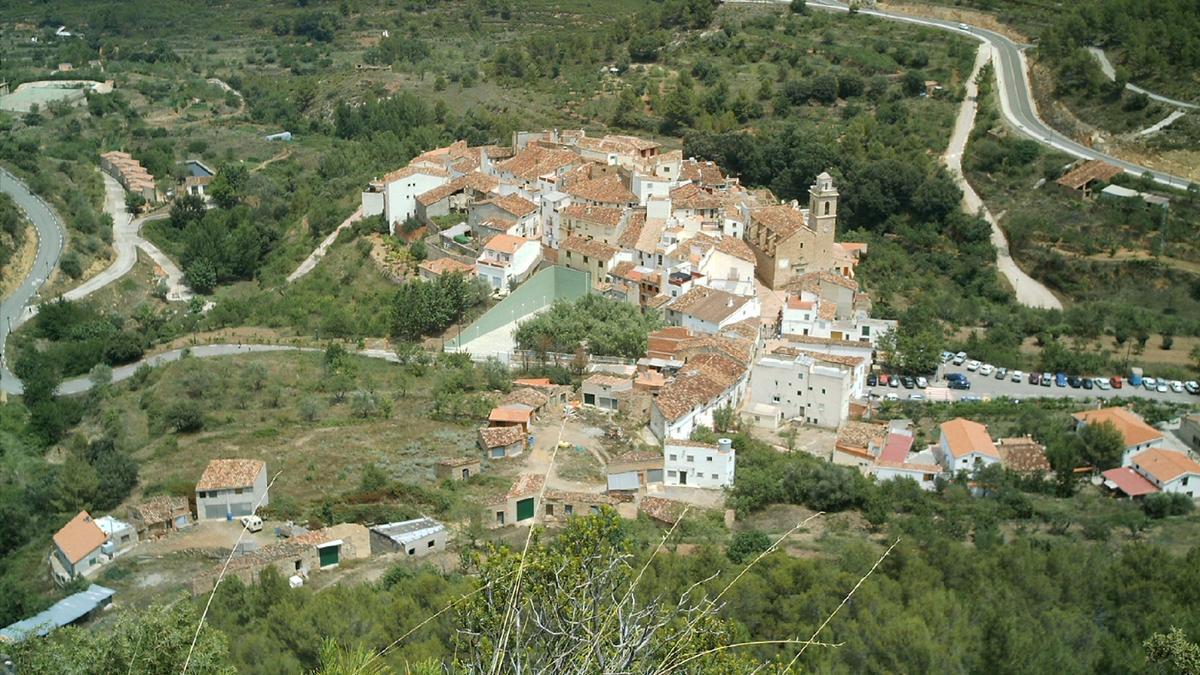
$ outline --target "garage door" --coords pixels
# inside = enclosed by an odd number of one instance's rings
[[[222,519],[226,517],[226,507],[223,505],[205,505],[204,510],[204,519]]]
[[[231,512],[234,517],[253,514],[253,504],[250,502],[244,502],[240,503],[231,503],[229,507]]]
[[[535,510],[535,498],[528,498],[517,502],[517,521],[522,521],[528,519],[533,518]]]
[[[647,477],[646,479],[648,483],[659,483],[663,482],[663,469],[651,469],[647,471]]]
[[[340,555],[340,545],[331,545],[322,547],[318,549],[319,555],[319,563],[321,567],[325,567],[338,564]]]

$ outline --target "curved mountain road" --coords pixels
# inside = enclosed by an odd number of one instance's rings
[[[1043,145],[1051,147],[1078,158],[1087,159],[1099,159],[1119,167],[1127,173],[1139,176],[1148,173],[1159,183],[1181,189],[1191,184],[1189,179],[1135,164],[1095,150],[1076,142],[1053,129],[1039,118],[1029,84],[1023,51],[1025,47],[994,31],[943,20],[911,16],[895,12],[865,9],[859,9],[858,14],[945,30],[972,37],[991,46],[998,83],[998,90],[1003,116],[1020,133]],[[848,6],[834,0],[810,0],[807,7],[835,11],[849,12]],[[779,4],[787,0],[771,0]]]
[[[4,169],[0,169],[0,190],[10,195],[19,208],[25,212],[36,230],[38,241],[34,265],[26,277],[14,291],[0,302],[0,391],[11,393],[21,393],[20,382],[9,369],[5,347],[9,333],[18,327],[33,314],[27,309],[52,270],[57,265],[65,244],[65,227],[49,205],[30,191],[26,185]]]
[[[1130,83],[1126,83],[1125,89],[1138,93],[1144,94],[1151,99],[1176,107],[1190,109],[1200,109],[1200,105],[1183,101],[1160,95]],[[1102,71],[1110,81],[1115,81],[1115,69],[1102,49],[1097,47],[1088,47],[1088,50],[1098,62]]]

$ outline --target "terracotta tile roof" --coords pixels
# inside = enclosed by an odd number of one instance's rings
[[[1136,497],[1152,493],[1158,492],[1159,488],[1131,468],[1127,467],[1118,467],[1104,472],[1101,474],[1109,488],[1116,488],[1130,497]]]
[[[771,350],[771,354],[794,357],[802,355],[817,361],[854,368],[862,364],[866,359],[863,357],[858,357],[847,355],[833,354],[800,349],[788,346],[777,346]]]
[[[670,296],[660,294],[648,300],[645,304],[646,307],[653,309],[659,308],[666,304],[671,300]]]
[[[672,422],[682,417],[693,409],[710,403],[732,387],[745,373],[745,367],[723,355],[711,354],[702,354],[688,361],[675,377],[661,389],[653,402],[665,419]]]
[[[742,308],[752,298],[745,296],[734,295],[723,291],[702,286],[696,286],[677,298],[668,306],[669,310],[692,316],[700,320],[712,323],[719,323]]]
[[[641,274],[634,271],[637,266],[634,262],[624,261],[617,264],[609,273],[612,277],[636,281],[641,280]]]
[[[835,444],[840,449],[854,449],[867,450],[871,444],[881,445],[889,432],[887,426],[882,424],[853,421],[846,421],[839,428]]]
[[[686,184],[670,191],[670,196],[672,208],[695,210],[716,210],[722,208],[722,201],[696,184]]]
[[[742,364],[749,364],[752,357],[755,345],[753,339],[740,337],[735,332],[734,336],[724,335],[701,335],[685,339],[678,344],[674,352],[686,361],[690,360],[688,356],[694,357],[707,353],[723,354]]]
[[[496,179],[476,171],[473,171],[417,196],[416,200],[425,206],[434,204],[452,195],[467,189],[472,189],[478,192],[487,193],[494,191],[499,183]]]
[[[721,252],[742,260],[754,263],[756,259],[752,250],[744,240],[734,237],[730,237],[726,236],[719,239],[715,248]]]
[[[750,213],[751,219],[765,227],[781,239],[787,238],[801,229],[808,226],[801,211],[785,204],[752,209]]]
[[[530,496],[541,492],[545,483],[545,476],[541,474],[534,474],[524,473],[519,475],[507,494],[511,498],[517,498]]]
[[[518,378],[513,381],[514,386],[541,387],[550,387],[559,386],[552,383],[549,378]]]
[[[948,448],[953,458],[957,459],[975,452],[996,459],[1001,458],[989,434],[985,425],[962,418],[956,418],[940,424],[941,435],[946,439]]]
[[[1188,474],[1200,477],[1200,464],[1184,453],[1158,448],[1154,448],[1138,454],[1132,460],[1133,464],[1143,472],[1159,482],[1164,484]]]
[[[163,495],[158,495],[145,500],[132,508],[138,520],[147,525],[152,525],[171,521],[177,511],[188,510],[188,502],[186,498]]]
[[[727,179],[718,166],[713,161],[699,161],[690,159],[682,162],[680,169],[680,179],[693,181],[703,186],[717,186],[726,184]]]
[[[617,241],[617,246],[623,249],[636,250],[637,248],[639,239],[646,224],[646,212],[638,210],[631,212],[627,220],[625,229],[621,234]]]
[[[418,268],[436,276],[448,273],[457,272],[467,275],[473,275],[476,269],[471,265],[466,264],[449,257],[423,261]]]
[[[786,308],[800,310],[809,310],[813,309],[815,303],[812,301],[807,301],[796,295],[789,295],[786,302]]]
[[[860,287],[855,280],[833,272],[822,271],[806,273],[797,277],[789,284],[795,290],[806,290],[815,293],[822,283],[828,283],[846,288],[855,291]]]
[[[737,336],[755,343],[761,335],[762,324],[759,318],[755,317],[751,317],[737,322],[732,323],[722,328],[719,334],[724,337]]]
[[[598,373],[590,376],[581,383],[581,387],[589,385],[610,388],[631,386],[632,382],[630,379],[602,373]]]
[[[656,497],[646,496],[640,502],[639,509],[653,519],[673,526],[682,516],[687,506],[682,502]]]
[[[625,144],[634,149],[639,151],[652,149],[661,147],[661,144],[656,141],[635,136],[629,135],[614,135],[610,134],[605,136],[603,140]]]
[[[1001,461],[1005,467],[1016,472],[1024,474],[1050,472],[1052,468],[1046,456],[1044,447],[1030,437],[1005,438],[1000,438],[997,447]]]
[[[489,250],[511,254],[530,241],[526,239],[512,235],[504,234],[498,234],[490,239],[485,245],[484,248]]]
[[[661,451],[630,451],[611,458],[608,464],[636,463],[658,461],[663,461],[663,455]]]
[[[612,228],[617,227],[621,222],[624,212],[621,208],[598,206],[588,206],[580,204],[574,204],[562,210],[562,217],[582,220]]]
[[[252,486],[260,472],[265,468],[265,464],[262,460],[244,459],[215,459],[210,461],[196,486],[196,491],[247,487]]]
[[[437,177],[443,177],[447,178],[451,175],[446,170],[427,166],[411,166],[411,165],[396,170],[384,175],[378,182],[386,184],[418,174]]]
[[[479,204],[492,204],[506,212],[520,218],[530,214],[537,210],[537,205],[514,193],[507,195],[477,202]]]
[[[590,180],[582,181],[567,187],[563,191],[578,199],[610,204],[635,205],[638,201],[637,197],[627,188],[619,175],[611,174]]]
[[[577,236],[570,236],[561,243],[560,248],[565,251],[573,252],[603,260],[608,260],[615,256],[620,251],[616,248],[608,245],[601,241]]]
[[[819,320],[831,321],[836,317],[837,304],[829,301],[820,302],[817,315]]]
[[[1109,182],[1114,177],[1123,172],[1120,168],[1107,163],[1101,160],[1089,160],[1079,165],[1058,179],[1055,183],[1071,189],[1081,189],[1087,184],[1095,180]]]
[[[467,466],[473,464],[481,463],[480,459],[476,457],[462,457],[460,458],[448,458],[440,460],[436,462],[437,466],[453,468]]]
[[[570,502],[601,505],[615,505],[621,501],[610,495],[603,493],[592,493],[572,491],[554,490],[547,490],[544,494],[544,499],[548,501],[565,502]]]
[[[875,467],[920,472],[926,474],[938,474],[943,471],[942,467],[935,464],[931,464],[918,462],[900,462],[888,460],[877,459],[875,463]]]
[[[528,423],[532,415],[532,409],[527,406],[519,404],[506,404],[493,408],[489,415],[489,422],[511,422]]]
[[[54,543],[72,565],[76,564],[105,542],[107,538],[105,534],[86,511],[81,511],[53,536]]]
[[[491,217],[480,221],[478,226],[485,228],[502,232],[506,232],[516,224],[516,220],[500,217]]]
[[[495,168],[500,172],[511,174],[519,179],[532,180],[544,175],[554,173],[569,166],[582,162],[581,158],[572,150],[549,149],[530,144],[511,158],[498,163]]]
[[[502,404],[521,404],[529,406],[535,410],[544,406],[548,403],[548,397],[544,394],[529,388],[518,388],[513,390],[503,399]]]
[[[894,431],[890,431],[887,435],[884,441],[883,446],[878,458],[881,461],[903,463],[911,449],[914,443],[914,436],[910,433],[901,433]]]
[[[505,447],[525,440],[525,434],[521,426],[515,425],[514,426],[498,427],[484,427],[479,429],[479,435],[484,447],[489,449],[499,447]]]
[[[1125,440],[1126,447],[1132,447],[1163,438],[1161,432],[1145,423],[1139,415],[1125,408],[1119,407],[1110,407],[1097,410],[1090,410],[1073,413],[1072,417],[1078,421],[1087,424],[1109,422],[1121,433]]]

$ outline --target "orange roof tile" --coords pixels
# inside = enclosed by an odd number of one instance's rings
[[[1162,433],[1148,425],[1135,413],[1125,408],[1119,407],[1110,407],[1097,410],[1090,410],[1073,413],[1072,417],[1083,424],[1110,422],[1120,432],[1125,440],[1126,447],[1132,447],[1162,438]]]
[[[105,534],[86,511],[81,511],[52,537],[55,544],[73,566],[104,543],[107,538]]]
[[[563,209],[562,214],[564,218],[578,219],[612,228],[617,227],[621,222],[624,212],[621,208],[598,206],[590,206],[579,204],[574,204]]]
[[[1000,460],[1000,456],[989,434],[985,425],[962,418],[956,418],[940,424],[941,432],[954,459],[968,455],[974,452]]]
[[[252,486],[260,472],[265,468],[265,464],[262,460],[244,459],[215,459],[210,461],[196,486],[196,491],[235,488],[242,488]]]
[[[479,429],[479,435],[485,448],[505,447],[525,440],[525,433],[520,426],[514,425],[515,426],[493,427],[484,427]]]
[[[485,245],[484,248],[489,250],[511,254],[527,243],[532,240],[526,239],[512,235],[504,234],[498,234],[490,239]]]
[[[528,423],[532,415],[532,410],[527,406],[513,404],[509,405],[504,405],[493,408],[489,415],[489,422],[507,422]]]
[[[609,260],[617,254],[619,250],[601,241],[577,236],[570,236],[561,243],[560,248],[565,251],[573,252],[603,260]]]
[[[782,239],[790,236],[802,228],[808,227],[801,211],[785,204],[765,207],[751,210],[750,215],[752,220],[762,225]]]
[[[1101,160],[1095,159],[1082,163],[1058,179],[1057,184],[1073,189],[1081,189],[1094,180],[1107,182],[1123,171],[1119,168]]]
[[[1138,454],[1132,460],[1133,464],[1159,482],[1165,484],[1185,475],[1191,475],[1200,476],[1200,464],[1184,453],[1158,448],[1154,448]]]
[[[627,188],[619,175],[611,174],[579,182],[564,189],[567,194],[579,199],[609,204],[617,204],[632,205],[638,202],[637,197]]]

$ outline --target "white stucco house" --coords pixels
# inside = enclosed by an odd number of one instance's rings
[[[687,361],[674,378],[663,386],[654,400],[651,409],[650,430],[660,440],[675,438],[688,438],[697,426],[713,426],[713,412],[719,408],[729,406],[736,410],[741,404],[748,387],[749,370],[731,358],[719,354],[705,353],[694,357]]]
[[[947,472],[954,473],[961,471],[973,472],[984,467],[1001,461],[1000,455],[985,425],[962,418],[956,418],[940,424],[940,440],[934,451],[938,462]]]
[[[760,304],[757,297],[736,295],[723,291],[702,286],[696,286],[666,305],[665,309],[667,323],[680,326],[699,333],[715,334],[722,328],[744,320],[758,317],[760,313]]]
[[[408,166],[388,174],[378,180],[372,182],[363,194],[362,203],[365,216],[380,212],[380,201],[382,201],[382,211],[389,226],[389,232],[394,234],[396,224],[416,216],[417,204],[416,197],[449,182],[451,177],[447,170],[428,166]]]
[[[1122,454],[1122,466],[1131,466],[1134,457],[1150,449],[1164,446],[1164,437],[1162,433],[1146,423],[1137,413],[1122,407],[1110,407],[1093,410],[1089,410],[1073,413],[1077,431],[1089,424],[1110,424],[1120,432],[1124,440],[1125,447]]]
[[[782,347],[759,358],[753,366],[750,384],[750,402],[776,407],[781,415],[780,421],[798,419],[809,425],[836,429],[849,417],[849,402],[861,391],[865,377],[865,361],[857,357],[837,356]]]
[[[196,486],[197,520],[223,520],[254,514],[256,510],[269,504],[267,472],[265,463],[261,460],[243,459],[215,459],[210,461]]]
[[[1162,492],[1184,494],[1194,499],[1200,498],[1200,464],[1184,453],[1160,448],[1152,448],[1132,457],[1131,468],[1147,480]]]
[[[507,234],[493,236],[484,246],[476,262],[476,274],[487,282],[494,292],[507,295],[514,283],[524,280],[536,267],[541,259],[541,245],[538,240],[519,237]]]
[[[724,488],[733,486],[735,467],[735,453],[730,439],[722,438],[714,445],[689,440],[669,439],[664,442],[664,484],[670,486],[682,486],[708,488]]]

